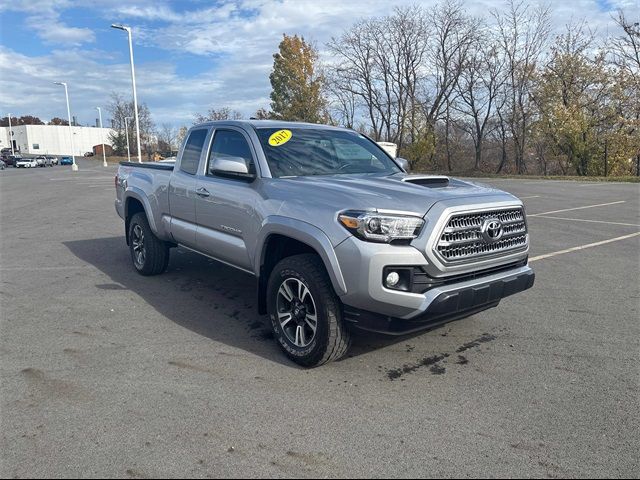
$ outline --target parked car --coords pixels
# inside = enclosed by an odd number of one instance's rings
[[[92,152],[87,152],[83,155],[86,157],[90,157],[94,156],[94,153]]]
[[[48,157],[44,156],[38,156],[34,159],[38,162],[38,167],[42,167],[53,166],[52,162]]]
[[[60,164],[59,163],[59,159],[57,157],[53,156],[47,156],[47,160],[48,158],[51,162],[51,166]]]
[[[68,156],[62,156],[60,160],[60,165],[71,165],[73,164],[73,160],[72,157]]]
[[[18,160],[17,160],[15,164],[16,168],[34,168],[38,167],[38,163],[36,159],[34,158],[22,158]]]
[[[10,166],[17,167],[16,162],[22,159],[21,155],[10,155],[3,157],[3,159],[8,167]]]
[[[4,170],[6,168],[6,164],[3,159],[2,161],[0,158],[0,170]]]
[[[409,161],[389,156],[378,144],[358,132],[329,126],[269,121],[219,121],[192,126],[175,164],[122,162],[115,177],[116,211],[124,221],[124,231],[133,266],[142,275],[158,275],[167,269],[171,248],[180,245],[253,275],[257,284],[257,312],[268,313],[275,341],[289,358],[304,367],[314,367],[346,355],[354,329],[401,335],[428,329],[497,306],[502,299],[532,287],[535,275],[528,265],[529,237],[523,202],[509,193],[442,175],[409,175]]]

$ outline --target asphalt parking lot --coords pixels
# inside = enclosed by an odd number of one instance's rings
[[[519,195],[526,204],[532,241],[531,261],[537,276],[534,288],[504,301],[496,308],[421,335],[395,339],[367,335],[358,337],[348,359],[313,370],[303,370],[286,360],[270,337],[264,318],[256,315],[253,278],[189,252],[174,249],[167,274],[146,279],[134,272],[124,240],[122,223],[114,211],[113,166],[102,168],[97,161],[80,159],[80,172],[72,173],[69,167],[24,170],[10,168],[0,173],[0,316],[0,477],[328,477],[638,477],[640,473],[640,344],[640,184],[497,179],[485,182]]]

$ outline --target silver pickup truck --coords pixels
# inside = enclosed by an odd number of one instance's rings
[[[535,275],[528,265],[529,239],[523,203],[508,193],[443,176],[409,175],[407,161],[392,158],[369,138],[352,130],[313,124],[266,121],[221,121],[196,125],[189,130],[175,163],[121,163],[115,180],[117,193],[115,208],[125,223],[125,235],[135,269],[143,275],[161,274],[168,267],[170,248],[180,246],[232,266],[256,277],[259,312],[268,314],[276,340],[288,357],[302,366],[314,367],[346,355],[352,333],[358,329],[401,335],[433,327],[498,305],[502,298],[532,287]]]

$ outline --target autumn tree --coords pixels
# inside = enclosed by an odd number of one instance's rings
[[[640,24],[638,16],[633,20],[629,19],[621,9],[614,19],[621,31],[611,42],[610,48],[612,56],[612,62],[619,74],[617,85],[617,92],[630,101],[619,112],[631,144],[635,146],[636,168],[636,175],[640,176],[640,100],[640,51]]]
[[[256,111],[256,113],[251,117],[258,120],[267,120],[272,118],[273,114],[265,109],[266,108],[261,108]]]
[[[285,34],[279,45],[279,51],[273,56],[274,60],[273,70],[270,76],[272,91],[270,97],[273,117],[277,119],[318,123],[326,121],[326,102],[323,95],[324,77],[319,71],[317,50],[298,35],[290,36]]]
[[[48,123],[48,125],[67,126],[68,124],[68,120],[62,119],[58,117],[53,117]]]
[[[601,175],[629,173],[629,160],[640,146],[634,140],[633,120],[628,117],[633,110],[633,104],[637,104],[637,98],[628,87],[633,83],[624,69],[613,69],[607,62],[605,49],[598,48],[593,34],[584,22],[577,25],[568,25],[566,33],[559,35],[551,48],[551,58],[541,73],[539,85],[535,93],[535,99],[539,109],[539,120],[534,123],[536,138],[535,148],[538,156],[554,155],[560,164],[565,163],[579,175]],[[546,172],[547,162],[543,160],[543,165]]]
[[[22,116],[17,119],[18,125],[44,125],[44,122],[39,118],[35,116],[31,115],[25,115],[23,116]]]
[[[9,125],[9,118],[10,117],[7,116],[0,118],[0,127],[8,127]],[[13,116],[11,116],[11,126],[18,125],[18,118]]]
[[[132,119],[128,123],[130,152],[137,152],[136,137],[136,128],[134,116],[134,106],[133,101],[126,101],[121,94],[114,92],[111,95],[111,100],[107,108],[111,115],[113,132],[109,134],[109,139],[114,150],[118,155],[126,155],[126,145],[125,118],[129,117]],[[155,127],[148,106],[144,103],[138,105],[138,112],[140,133],[141,151],[145,152],[149,159],[152,153],[151,144],[154,138],[154,133]]]

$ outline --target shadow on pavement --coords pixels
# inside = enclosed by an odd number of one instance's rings
[[[293,368],[298,367],[286,358],[273,339],[267,316],[257,314],[255,278],[235,269],[195,253],[178,248],[171,250],[171,260],[166,273],[157,276],[144,277],[135,272],[123,237],[103,238],[64,242],[65,246],[78,258],[94,266],[110,277],[114,283],[94,285],[101,290],[130,290],[164,316],[178,325],[213,340],[260,356],[268,360]],[[354,335],[354,341],[348,358],[358,356],[403,341],[421,334],[415,334],[408,337],[395,337],[359,332]]]

